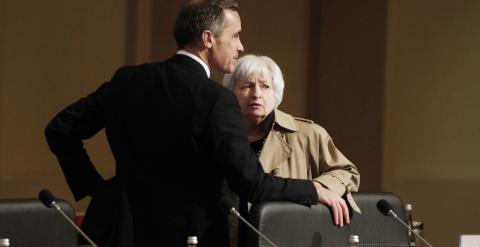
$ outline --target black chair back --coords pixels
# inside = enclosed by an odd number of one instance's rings
[[[359,235],[360,243],[363,244],[368,244],[378,246],[396,246],[400,247],[403,246],[408,247],[409,243],[408,230],[392,216],[386,216],[379,212],[376,205],[379,200],[384,199],[390,203],[398,217],[405,222],[407,222],[404,205],[398,197],[390,193],[357,193],[353,195],[355,200],[361,209],[363,214],[354,214],[350,226],[350,235]]]
[[[11,246],[18,247],[29,247],[33,246],[40,247],[77,247],[77,234],[74,228],[55,209],[46,207],[37,199],[0,199],[0,238],[9,238]],[[57,198],[56,202],[65,213],[74,221],[75,217],[75,212],[72,206],[63,200]]]
[[[334,225],[330,209],[323,204],[319,204],[308,207],[290,202],[266,202],[254,203],[250,209],[249,221],[276,244],[280,247],[340,247],[349,246],[348,240],[350,235],[358,235],[360,240],[360,246],[409,246],[408,231],[392,217],[385,216],[376,209],[376,205],[379,200],[384,199],[388,201],[402,220],[406,220],[405,211],[402,203],[398,197],[389,193],[354,193],[353,196],[363,214],[352,213],[351,223],[341,228]],[[266,242],[252,231],[247,232],[247,247],[271,246]]]

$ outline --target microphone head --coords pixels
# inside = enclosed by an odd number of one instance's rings
[[[44,189],[40,191],[38,195],[39,200],[47,207],[53,207],[53,205],[55,202],[55,197],[48,189]]]
[[[219,206],[222,211],[226,214],[230,214],[231,213],[231,209],[234,208],[234,204],[232,200],[228,198],[224,197],[222,197],[219,202]]]
[[[377,209],[383,214],[387,216],[391,216],[390,211],[393,211],[393,208],[390,203],[383,199],[377,202]]]

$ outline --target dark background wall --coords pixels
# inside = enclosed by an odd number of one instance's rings
[[[386,51],[385,46],[386,33],[387,1],[317,1],[311,0],[313,7],[310,11],[311,16],[310,29],[310,55],[308,89],[308,115],[326,128],[330,133],[341,150],[354,160],[361,170],[361,187],[363,191],[379,191],[381,183],[381,161],[382,157],[384,96]]]

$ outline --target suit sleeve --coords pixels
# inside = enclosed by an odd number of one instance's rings
[[[210,126],[214,142],[214,154],[228,183],[232,190],[241,196],[252,202],[262,200],[288,200],[307,205],[316,204],[317,200],[317,194],[312,182],[307,180],[279,178],[265,173],[255,154],[251,151],[244,126],[244,122],[236,99],[231,92],[227,91],[222,95],[213,108],[210,121]]]
[[[47,126],[45,130],[46,139],[50,149],[56,156],[59,162],[68,184],[74,196],[77,201],[85,197],[94,193],[98,187],[104,180],[93,165],[84,147],[83,140],[89,139],[106,126],[106,109],[110,97],[114,94],[113,89],[113,82],[120,74],[119,70],[111,81],[103,84],[94,92],[72,104],[67,107],[55,116]]]

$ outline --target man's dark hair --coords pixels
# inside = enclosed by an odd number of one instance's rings
[[[178,48],[181,49],[198,41],[205,30],[211,30],[215,37],[220,36],[224,29],[223,25],[224,23],[224,16],[223,9],[229,9],[237,11],[239,5],[237,2],[230,0],[203,0],[198,1],[193,1],[182,8],[176,19],[174,30],[174,34]]]

